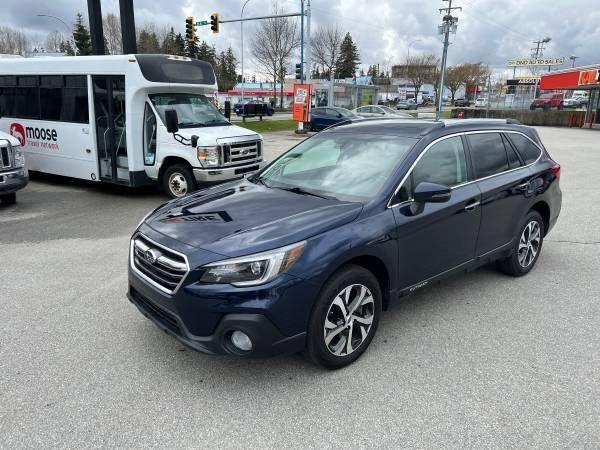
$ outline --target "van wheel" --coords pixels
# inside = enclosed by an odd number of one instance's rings
[[[5,205],[12,205],[16,203],[16,193],[12,193],[8,194],[0,196],[1,203]]]
[[[162,183],[164,191],[172,198],[180,198],[196,190],[197,188],[197,184],[192,171],[189,166],[182,164],[175,164],[168,167],[164,172],[162,176]]]
[[[376,331],[381,313],[382,297],[381,290],[377,280],[373,274],[360,266],[352,265],[347,265],[333,275],[323,288],[315,306],[309,326],[307,340],[307,354],[315,363],[329,369],[341,368],[352,363],[362,355],[369,345]]]
[[[522,276],[528,273],[535,265],[540,254],[542,247],[544,232],[544,222],[540,214],[535,211],[530,211],[525,218],[521,226],[511,254],[506,258],[498,261],[497,265],[500,270],[508,275],[517,276]]]

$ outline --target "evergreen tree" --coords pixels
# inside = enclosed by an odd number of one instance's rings
[[[340,45],[340,55],[336,65],[336,73],[339,78],[345,78],[354,77],[356,74],[357,68],[360,62],[359,54],[357,45],[354,42],[349,32],[345,36]]]
[[[75,50],[74,50],[70,40],[66,40],[68,41],[63,41],[60,43],[59,50],[61,52],[68,56],[74,56],[75,54]]]
[[[76,51],[77,55],[92,55],[91,39],[89,31],[84,21],[84,19],[81,13],[77,13],[76,20],[74,26],[73,34],[73,38],[75,43]]]
[[[173,55],[183,56],[186,54],[186,50],[185,41],[182,34],[180,33],[179,33],[175,36],[174,41],[174,50]]]
[[[176,42],[176,38],[173,27],[171,27],[168,33],[165,36],[161,48],[162,53],[172,55],[176,55],[177,46]]]
[[[214,46],[209,46],[204,40],[197,48],[196,58],[205,61],[209,63],[214,67],[216,62],[216,50]]]
[[[151,53],[151,54],[160,52],[160,45],[157,36],[155,32],[150,32],[142,28],[138,36],[138,41],[137,45],[138,49],[138,53]]]

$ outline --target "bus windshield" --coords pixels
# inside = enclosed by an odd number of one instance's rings
[[[179,128],[187,128],[232,125],[221,113],[206,96],[197,94],[179,93],[166,93],[164,94],[151,94],[149,97],[159,114],[164,124],[165,122],[165,111],[171,109],[177,112],[179,123]]]

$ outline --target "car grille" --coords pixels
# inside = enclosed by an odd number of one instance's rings
[[[232,166],[255,162],[261,159],[262,155],[262,141],[250,141],[246,142],[233,144],[227,144],[223,145],[223,166]]]
[[[134,269],[144,278],[159,289],[169,294],[175,292],[189,271],[189,267],[184,256],[178,253],[158,245],[142,235],[137,235],[133,240],[131,248],[131,258]]]
[[[2,146],[4,147],[0,147],[0,169],[4,169],[9,168],[12,166],[11,157],[11,152],[12,154],[10,147],[6,146]]]
[[[182,335],[181,329],[177,320],[173,315],[158,306],[131,287],[130,292],[133,301],[151,317],[162,324],[174,333],[178,335]]]

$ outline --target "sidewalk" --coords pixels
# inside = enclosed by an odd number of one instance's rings
[[[279,131],[277,132],[263,133],[264,143],[264,159],[267,161],[271,161],[283,153],[299,143],[308,137],[313,135],[315,133],[309,133],[306,135],[302,135],[296,134],[292,131]]]

